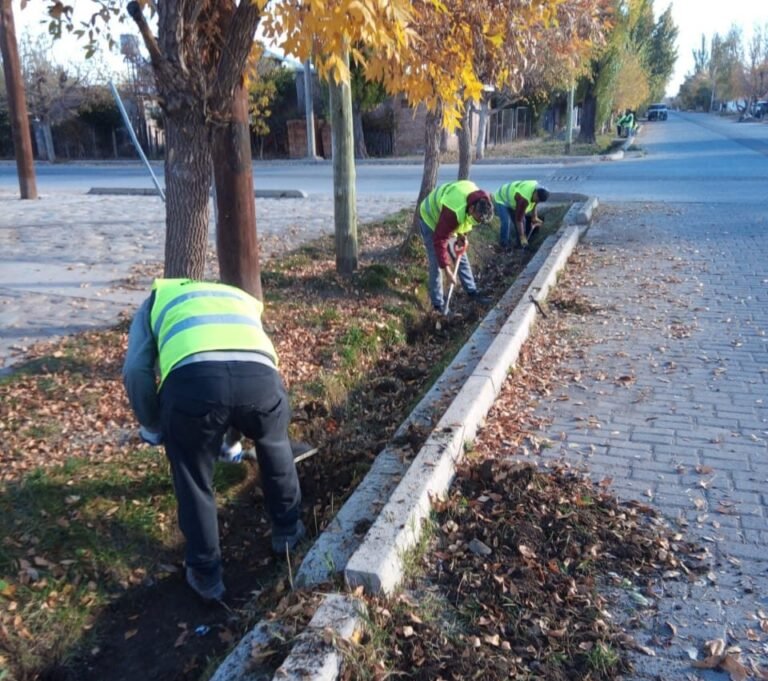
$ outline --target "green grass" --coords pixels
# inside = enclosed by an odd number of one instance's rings
[[[587,654],[587,661],[590,668],[600,675],[607,676],[613,672],[619,664],[620,660],[619,654],[608,645],[604,645],[598,642]]]
[[[5,584],[1,605],[13,601],[22,626],[10,630],[6,644],[16,669],[37,669],[48,659],[64,659],[76,644],[82,644],[83,630],[96,610],[145,577],[157,573],[163,563],[172,563],[178,541],[174,496],[165,456],[157,448],[142,448],[105,463],[72,458],[57,468],[31,470],[19,483],[5,485],[0,494],[0,534],[6,539],[0,546],[0,581]],[[221,498],[231,497],[245,474],[244,467],[221,465],[215,471],[215,483]]]
[[[560,156],[565,155],[565,143],[563,139],[557,139],[550,136],[543,136],[519,139],[500,145],[488,147],[484,153],[487,158],[501,157],[532,158],[542,156]],[[571,147],[570,156],[585,156],[608,153],[615,138],[611,135],[605,134],[596,136],[596,143],[588,144],[577,142],[574,137]]]

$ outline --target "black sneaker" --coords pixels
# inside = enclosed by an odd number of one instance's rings
[[[222,581],[220,574],[209,576],[204,575],[193,568],[186,567],[186,580],[188,584],[203,600],[208,602],[215,601],[221,601],[225,593],[225,587]]]
[[[283,530],[273,529],[272,540],[271,538],[272,549],[274,553],[284,556],[287,549],[290,553],[306,535],[306,529],[302,521],[298,519],[295,529],[291,532],[287,532]]]
[[[492,302],[492,298],[484,294],[479,291],[469,292],[468,294],[471,300],[476,303],[482,305],[487,305]]]

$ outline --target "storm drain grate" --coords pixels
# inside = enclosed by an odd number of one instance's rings
[[[550,177],[550,181],[559,182],[575,182],[582,181],[586,178],[576,175],[560,175],[556,176]]]

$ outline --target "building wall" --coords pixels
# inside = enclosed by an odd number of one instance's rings
[[[419,105],[413,110],[405,98],[396,98],[393,103],[394,125],[393,155],[398,156],[424,153],[424,140],[427,110],[425,106]],[[458,151],[458,136],[454,133],[446,133],[443,148],[447,151]],[[477,138],[479,116],[473,112],[470,123],[472,132],[471,139],[473,145]]]

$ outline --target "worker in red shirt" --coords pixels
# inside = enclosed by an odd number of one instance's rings
[[[458,277],[466,293],[477,301],[483,303],[489,302],[488,298],[479,294],[466,253],[467,235],[475,225],[489,222],[493,217],[493,203],[489,193],[478,188],[476,184],[468,180],[462,180],[439,185],[421,202],[419,209],[421,234],[425,245],[428,261],[428,289],[433,309],[441,314],[444,310],[442,275],[446,276],[450,284],[457,285],[452,265],[452,258],[458,258]]]

